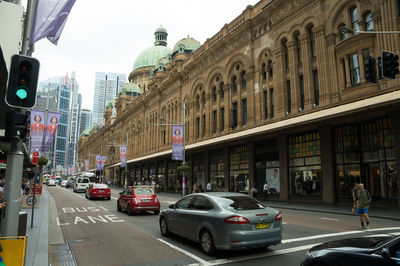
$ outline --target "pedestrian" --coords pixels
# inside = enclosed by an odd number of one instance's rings
[[[354,185],[353,189],[352,189],[353,205],[352,212],[354,213],[357,207],[356,201],[356,197],[359,190],[358,185],[359,187],[359,183],[355,182]]]
[[[193,188],[192,193],[196,193],[198,188],[197,186],[197,182],[195,181],[193,185]]]
[[[370,229],[370,223],[368,214],[369,210],[369,205],[372,199],[370,194],[365,188],[364,190],[364,186],[361,182],[358,186],[359,190],[357,191],[356,198],[357,206],[356,213],[360,215],[360,221],[361,223],[360,230],[365,229]],[[364,224],[364,219],[365,221],[366,224]]]
[[[267,199],[267,198],[269,191],[269,185],[267,181],[265,181],[265,183],[263,187],[264,199],[265,202]]]
[[[208,182],[206,187],[206,191],[209,192],[211,192],[212,189],[211,184],[212,183]]]
[[[201,182],[198,187],[199,193],[203,192],[203,188]]]
[[[256,198],[257,198],[257,194],[258,190],[256,185],[255,183],[252,189],[253,197]]]

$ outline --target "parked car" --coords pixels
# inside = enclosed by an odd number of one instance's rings
[[[73,187],[74,181],[75,180],[71,178],[69,179],[68,180],[66,186],[66,188]]]
[[[206,254],[212,254],[218,249],[224,250],[239,249],[257,247],[266,247],[281,243],[282,235],[282,216],[280,211],[266,206],[262,203],[251,197],[240,193],[220,192],[210,192],[208,193],[202,193],[192,194],[182,198],[176,203],[170,205],[168,209],[161,211],[159,220],[160,230],[163,236],[168,236],[170,232],[200,243],[202,251]]]
[[[93,183],[89,185],[89,186],[86,190],[86,198],[90,199],[99,198],[104,198],[108,200],[112,199],[111,198],[111,193],[110,189],[106,184],[98,183]]]
[[[66,187],[68,181],[66,180],[62,180],[60,186],[62,187]]]
[[[364,266],[400,265],[400,236],[395,237],[366,237],[337,240],[328,242],[315,246],[308,251],[306,260],[302,262],[301,266],[310,266],[321,265],[328,266],[333,265],[337,266],[352,265]]]
[[[85,192],[88,187],[90,183],[90,182],[89,178],[83,177],[77,177],[75,181],[73,187],[73,191],[76,192]]]
[[[50,179],[52,178],[48,179],[47,180],[46,182],[47,186],[56,186],[56,182],[55,179]]]
[[[119,197],[117,201],[117,211],[126,211],[130,215],[140,212],[149,211],[153,211],[156,216],[160,213],[160,203],[158,199],[152,186],[134,186],[126,189],[121,192]]]

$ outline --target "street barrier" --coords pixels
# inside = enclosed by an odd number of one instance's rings
[[[21,266],[25,265],[26,247],[27,241],[27,237],[25,236],[21,236],[19,237],[0,237],[0,244],[2,248],[2,251],[0,251],[0,255],[5,264],[6,265]]]

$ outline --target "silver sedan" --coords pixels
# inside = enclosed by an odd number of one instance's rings
[[[202,250],[205,254],[213,254],[217,248],[223,250],[262,247],[279,244],[282,238],[282,216],[280,211],[266,206],[262,203],[249,196],[239,193],[217,192],[211,192],[209,193],[199,193],[189,195],[181,199],[176,203],[169,206],[169,209],[163,210],[160,214],[160,230],[163,236],[167,236],[170,232],[200,243]]]

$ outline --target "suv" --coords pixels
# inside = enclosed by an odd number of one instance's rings
[[[86,190],[86,188],[88,188],[90,183],[90,179],[85,177],[77,177],[75,181],[73,187],[73,191],[76,192],[85,192]]]

